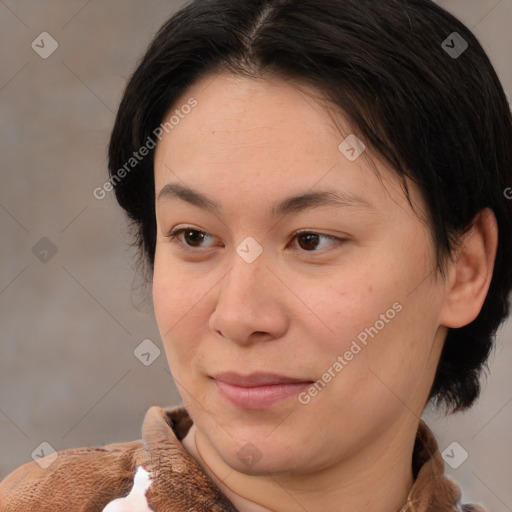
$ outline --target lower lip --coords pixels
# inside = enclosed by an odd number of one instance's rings
[[[281,400],[297,394],[304,389],[311,385],[312,382],[288,383],[250,387],[244,387],[232,385],[215,379],[216,385],[222,394],[235,405],[240,408],[253,410],[264,409]]]

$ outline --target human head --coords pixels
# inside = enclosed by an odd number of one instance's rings
[[[429,0],[264,1],[204,0],[189,3],[161,27],[128,84],[118,112],[109,148],[109,167],[112,178],[148,140],[179,104],[177,100],[202,78],[221,72],[252,79],[278,79],[308,86],[323,94],[348,119],[351,129],[376,158],[383,158],[401,181],[408,198],[407,178],[417,186],[427,207],[426,220],[431,231],[436,261],[441,278],[446,264],[478,213],[488,207],[494,212],[500,233],[490,288],[478,316],[465,326],[449,329],[428,399],[462,410],[471,406],[480,394],[479,377],[493,345],[494,333],[509,311],[508,295],[512,284],[512,268],[508,264],[512,254],[512,204],[502,194],[512,181],[512,121],[505,94],[486,54],[473,34],[458,20]],[[153,274],[157,231],[155,213],[154,148],[121,180],[113,182],[117,199],[132,220],[138,244],[147,263],[149,277]],[[468,43],[468,49],[455,59],[441,45],[455,31]]]

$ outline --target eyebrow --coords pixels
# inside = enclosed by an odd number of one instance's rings
[[[363,207],[373,211],[377,211],[376,207],[365,199],[359,196],[344,191],[328,190],[319,190],[312,192],[307,192],[294,196],[288,197],[273,204],[269,211],[270,218],[275,218],[298,213],[305,210],[320,207],[330,206],[339,207]],[[193,189],[187,186],[175,183],[168,183],[158,192],[157,201],[177,198],[197,207],[211,212],[217,215],[221,213],[222,209],[221,204],[200,192]]]

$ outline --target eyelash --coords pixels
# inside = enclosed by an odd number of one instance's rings
[[[191,226],[176,229],[164,237],[171,239],[171,242],[176,243],[186,248],[184,250],[190,250],[195,252],[199,249],[202,247],[193,247],[186,244],[176,239],[183,233],[187,231],[191,231],[202,235],[211,236],[206,232],[196,229]],[[301,230],[303,231],[298,231],[293,234],[293,239],[295,239],[301,235],[317,235],[324,238],[335,242],[335,245],[341,245],[341,244],[349,241],[348,239],[336,237],[331,235],[327,235],[319,233],[313,231]],[[309,251],[304,250],[301,252],[310,253],[318,253],[322,251],[315,251],[317,250]]]

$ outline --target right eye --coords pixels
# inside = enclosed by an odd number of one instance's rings
[[[193,249],[194,248],[200,248],[202,247],[194,244],[199,244],[210,236],[207,232],[201,231],[189,226],[189,227],[176,228],[172,232],[164,236],[171,239],[173,243],[176,243],[187,248]],[[184,235],[183,239],[178,238],[183,234]],[[185,239],[185,242],[181,241]]]

